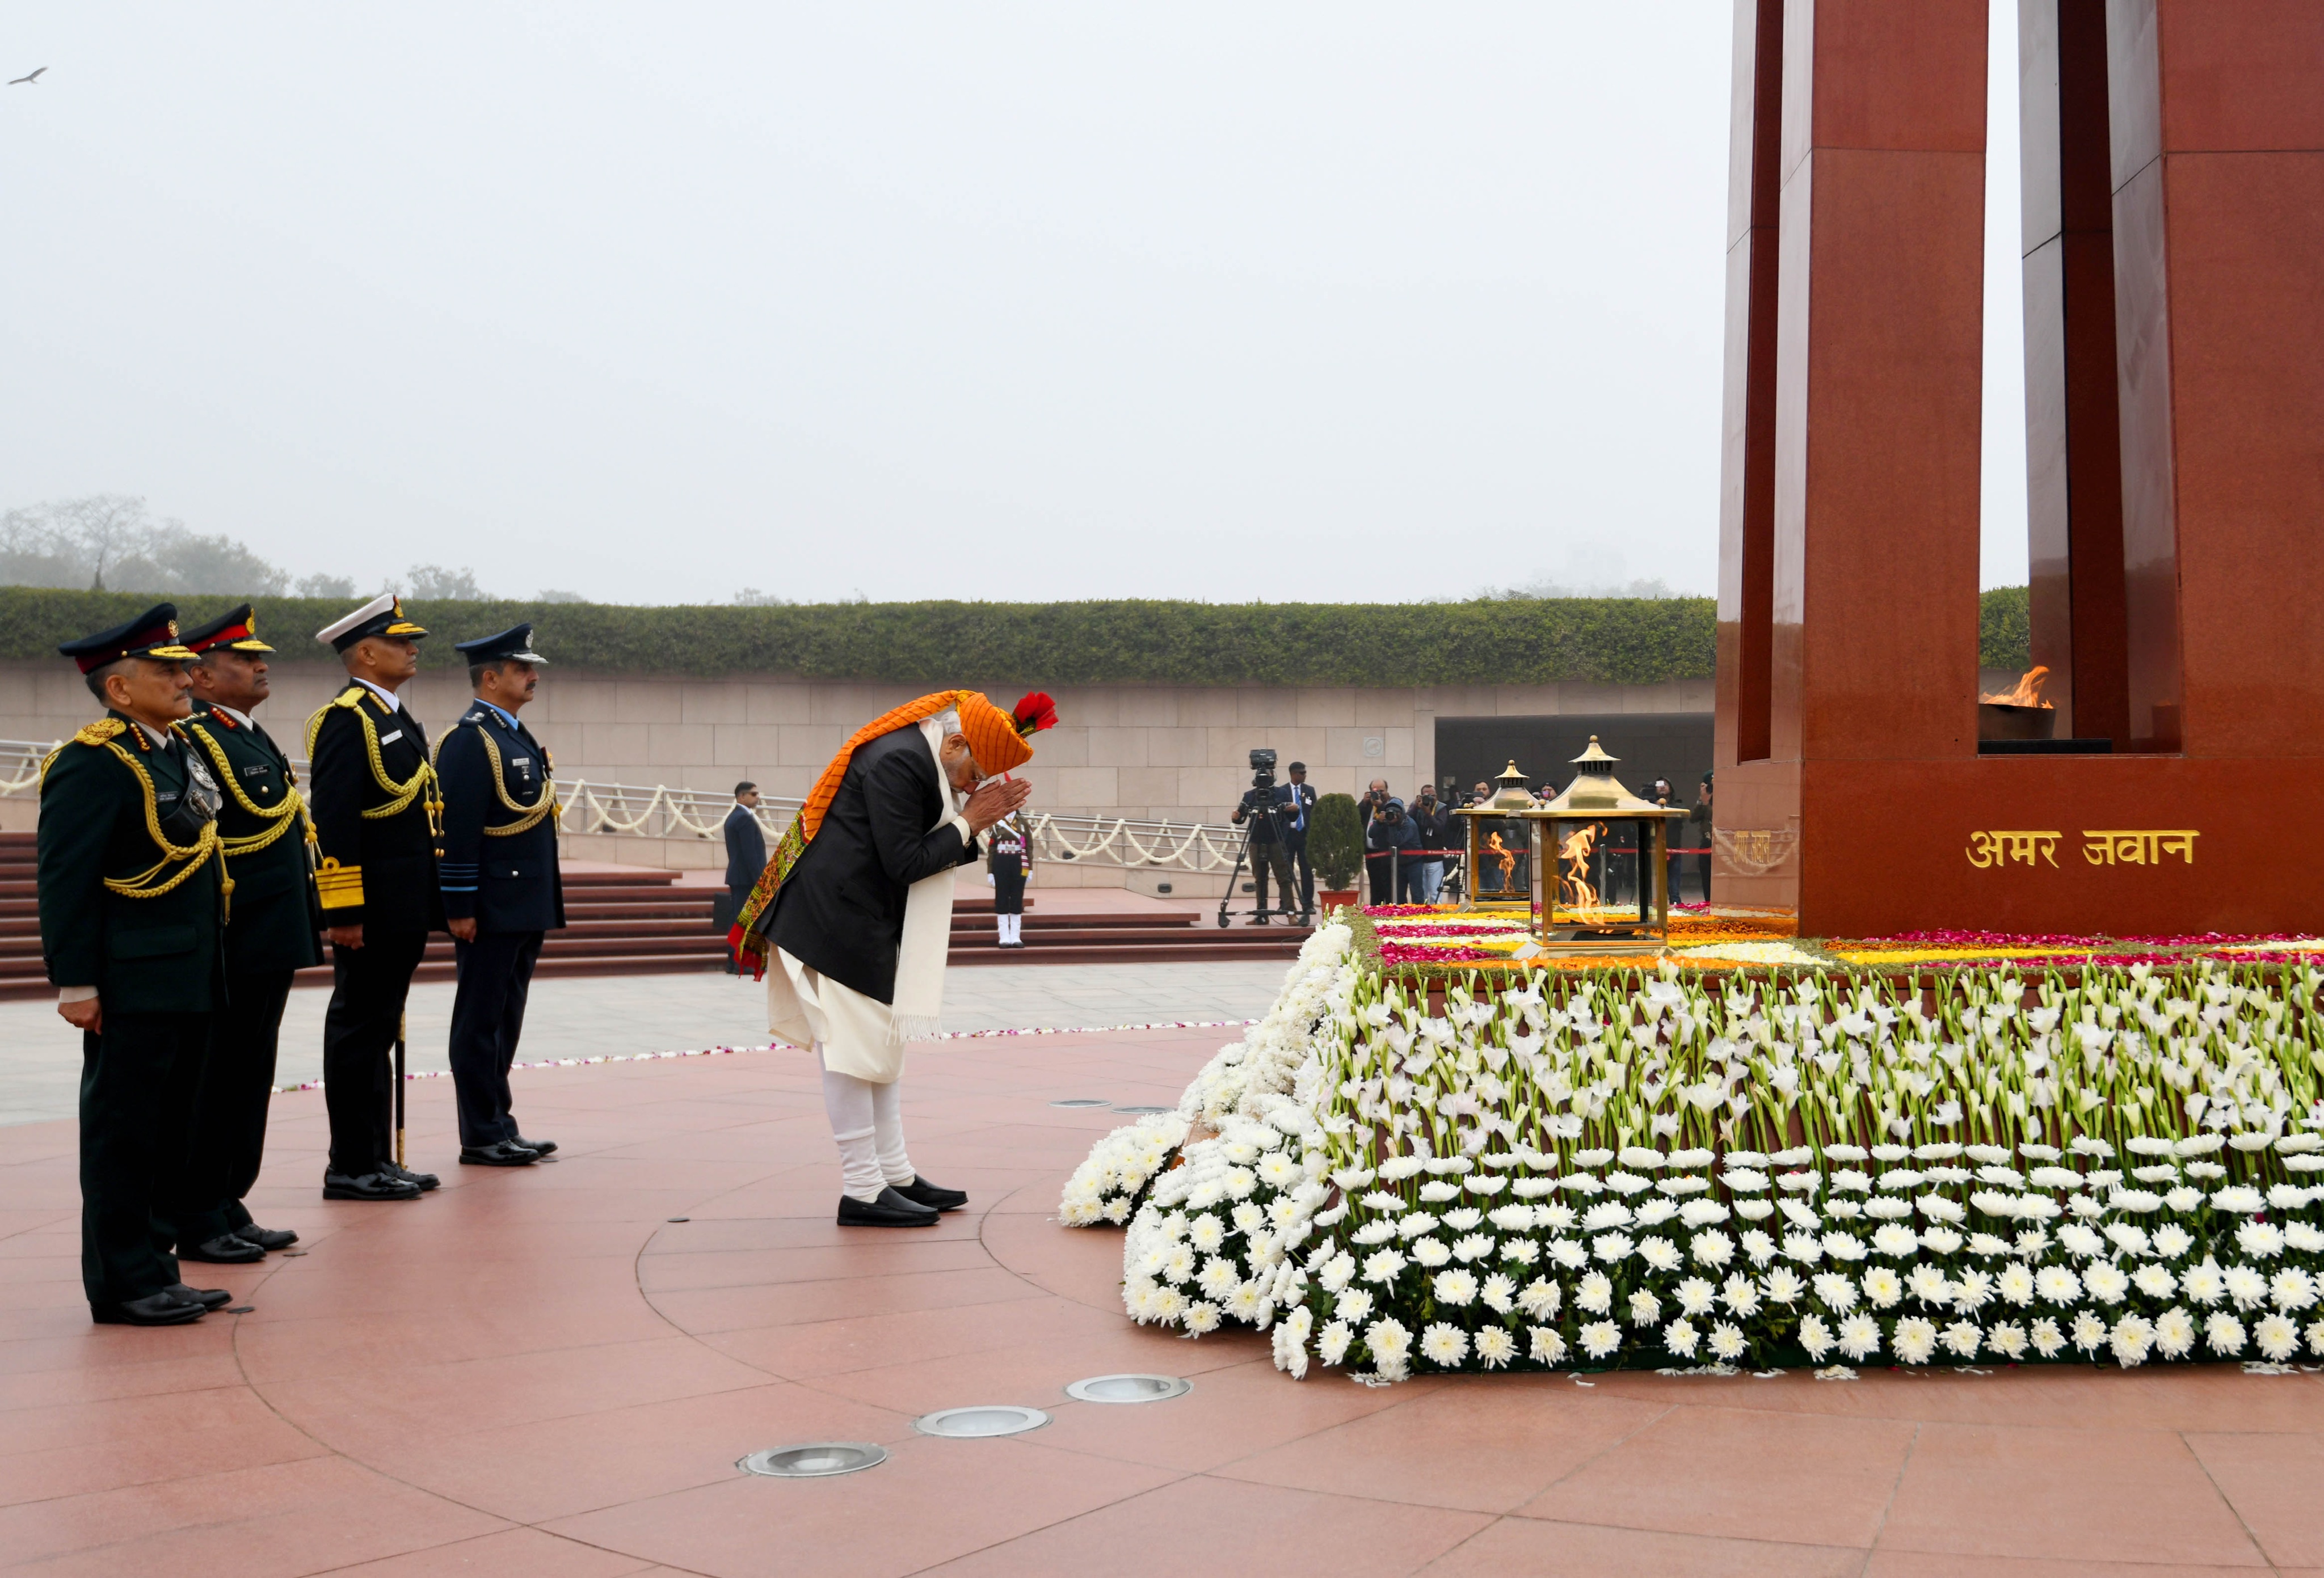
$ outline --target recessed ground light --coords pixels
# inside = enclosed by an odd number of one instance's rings
[[[689,1216],[674,1216],[665,1220],[671,1224],[684,1224],[691,1221]]]
[[[1091,1108],[1110,1106],[1112,1103],[1103,1098],[1067,1098],[1052,1101],[1049,1106],[1059,1108]]]
[[[1065,1388],[1068,1396],[1084,1402],[1112,1404],[1139,1403],[1164,1400],[1185,1394],[1191,1388],[1191,1382],[1182,1378],[1144,1374],[1112,1374],[1080,1380]]]
[[[1117,1106],[1112,1110],[1119,1114],[1129,1115],[1148,1115],[1173,1112],[1175,1108],[1160,1106],[1142,1105],[1144,1106]]]
[[[953,1438],[982,1438],[1009,1436],[1038,1428],[1050,1422],[1050,1417],[1043,1410],[1015,1405],[978,1405],[937,1411],[916,1419],[914,1427],[925,1435]]]
[[[782,1447],[753,1453],[738,1461],[737,1466],[753,1475],[795,1479],[835,1476],[864,1470],[884,1462],[889,1455],[886,1448],[872,1443],[824,1442]]]

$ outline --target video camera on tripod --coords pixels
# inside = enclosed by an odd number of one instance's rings
[[[1277,751],[1268,748],[1254,748],[1248,754],[1253,772],[1251,785],[1243,794],[1231,820],[1244,827],[1244,836],[1218,913],[1217,922],[1222,929],[1230,925],[1229,910],[1245,865],[1249,863],[1256,877],[1264,878],[1258,863],[1264,858],[1275,877],[1282,907],[1270,909],[1255,898],[1251,923],[1266,924],[1269,916],[1279,913],[1288,919],[1303,913],[1296,906],[1297,891],[1287,853],[1290,830],[1283,806],[1275,800]],[[1260,837],[1262,827],[1269,836]]]

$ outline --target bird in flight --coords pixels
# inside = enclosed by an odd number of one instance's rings
[[[24,77],[9,81],[6,85],[11,86],[28,84],[37,85],[37,79],[49,69],[44,66]]]

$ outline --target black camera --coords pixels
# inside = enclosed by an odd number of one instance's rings
[[[1252,782],[1254,789],[1270,790],[1275,786],[1276,779],[1274,770],[1277,758],[1277,750],[1266,748],[1254,748],[1249,753],[1250,763],[1254,771]]]

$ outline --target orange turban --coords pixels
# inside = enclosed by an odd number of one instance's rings
[[[957,712],[978,767],[988,775],[1012,771],[1030,759],[1035,752],[1026,733],[1020,733],[1017,718],[998,709],[982,693],[963,692],[958,695]]]

